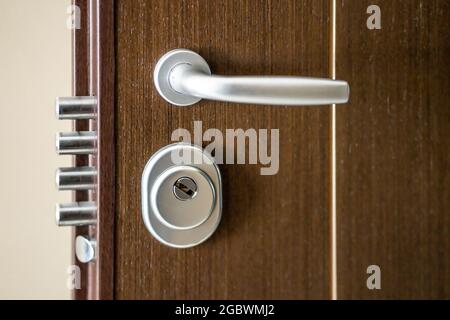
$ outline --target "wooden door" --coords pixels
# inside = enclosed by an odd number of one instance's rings
[[[364,299],[433,299],[450,297],[450,179],[449,171],[450,129],[450,4],[444,0],[411,0],[380,1],[342,0],[337,7],[336,16],[337,43],[336,52],[336,76],[348,80],[352,89],[351,100],[346,108],[338,108],[336,122],[337,156],[337,243],[338,297],[345,299],[353,298]],[[381,12],[381,29],[368,30],[366,24],[367,15],[362,15],[371,4],[377,4]],[[372,265],[380,266],[381,274],[381,289],[369,290],[366,285],[367,268]]]
[[[153,70],[158,59],[172,48],[187,48],[199,53],[209,62],[214,73],[226,75],[250,74],[257,75],[283,74],[328,77],[328,1],[226,1],[116,1],[117,22],[117,113],[116,127],[117,137],[117,181],[115,298],[174,299],[243,299],[274,298],[302,299],[306,298],[327,299],[329,292],[329,241],[328,237],[329,175],[329,107],[311,107],[297,108],[244,105],[206,101],[190,107],[173,107],[160,97],[153,84]],[[140,178],[148,158],[162,147],[171,143],[171,132],[180,127],[193,132],[193,121],[202,121],[203,129],[216,128],[224,132],[228,128],[280,129],[280,169],[277,175],[261,176],[259,165],[221,165],[224,188],[224,206],[222,222],[213,237],[200,246],[182,250],[166,247],[154,239],[144,227],[141,215]]]
[[[97,240],[97,260],[83,266],[83,289],[75,292],[78,299],[288,299],[385,298],[448,298],[450,288],[448,164],[449,128],[449,6],[447,1],[376,1],[382,11],[382,30],[370,30],[365,26],[371,1],[349,0],[298,0],[258,1],[248,0],[92,1],[78,0],[74,3],[81,8],[81,29],[75,31],[75,94],[98,96],[98,120],[92,123],[77,122],[77,129],[95,128],[99,133],[98,154],[89,161],[99,167],[98,189],[92,194],[77,193],[77,199],[93,198],[98,204],[97,226],[76,228],[76,234],[88,234]],[[223,219],[215,235],[200,246],[179,250],[160,244],[145,228],[141,215],[140,179],[146,162],[159,149],[171,143],[171,133],[180,127],[193,131],[194,121],[202,121],[202,129],[280,129],[279,172],[275,175],[260,175],[261,165],[221,164],[224,194]],[[198,52],[207,60],[214,73],[226,75],[294,75],[335,78],[350,81],[351,103],[340,106],[275,107],[207,101],[188,107],[174,107],[159,97],[153,82],[153,70],[158,59],[170,49],[185,48]],[[381,290],[367,288],[367,267],[378,265],[381,271]],[[85,164],[89,160],[78,156],[77,164]]]

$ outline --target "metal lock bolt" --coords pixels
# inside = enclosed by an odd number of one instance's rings
[[[169,168],[162,172],[155,180],[150,190],[150,197],[151,207],[155,216],[162,224],[171,229],[178,230],[186,230],[193,229],[201,225],[209,218],[216,203],[216,193],[215,188],[209,176],[202,170],[193,166],[177,165]]]

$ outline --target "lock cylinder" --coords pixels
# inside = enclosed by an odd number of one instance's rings
[[[197,184],[192,178],[188,177],[181,177],[174,183],[173,188],[173,192],[177,199],[184,201],[190,200],[194,198],[197,194],[198,187]]]
[[[215,205],[216,201],[215,189],[211,180],[204,171],[196,167],[190,166],[180,165],[171,167],[163,172],[155,181],[150,191],[150,201],[154,214],[163,224],[169,228],[177,230],[188,230],[199,226],[208,219]]]
[[[156,240],[168,246],[176,248],[189,248],[200,244],[205,241],[214,233],[220,222],[222,211],[222,189],[220,171],[213,158],[199,147],[183,143],[177,143],[163,148],[154,154],[147,163],[142,176],[142,216],[146,227]],[[182,161],[174,161],[179,154],[189,155]]]

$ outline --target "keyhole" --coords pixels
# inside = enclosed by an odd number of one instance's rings
[[[173,187],[173,192],[176,197],[180,200],[184,201],[192,199],[196,196],[197,192],[197,186],[196,182],[192,179],[188,177],[183,177],[178,179],[175,183]]]

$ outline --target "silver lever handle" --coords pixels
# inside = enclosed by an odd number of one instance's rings
[[[155,68],[154,75],[155,85],[160,95],[169,103],[179,106],[186,106],[194,104],[204,99],[241,103],[275,105],[322,105],[346,103],[349,97],[349,86],[347,82],[343,81],[319,78],[284,76],[224,76],[212,75],[207,62],[199,55],[192,51],[184,49],[176,49],[165,54],[158,62]]]

